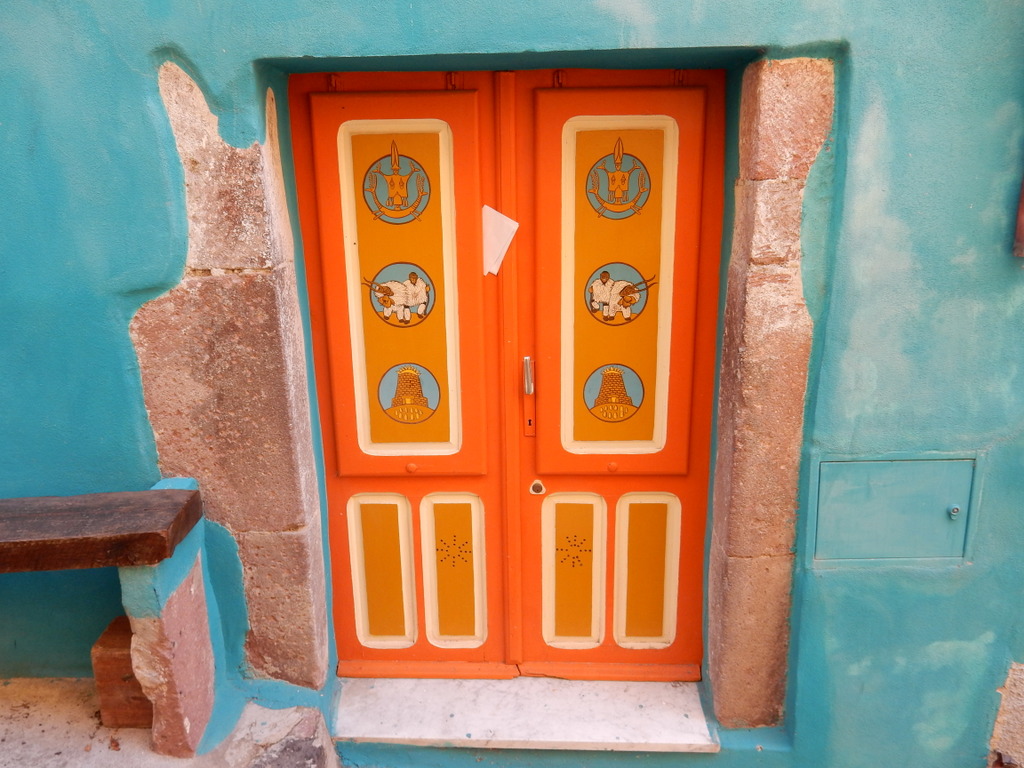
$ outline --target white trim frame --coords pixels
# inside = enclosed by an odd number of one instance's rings
[[[562,132],[561,204],[561,363],[560,380],[561,442],[565,451],[574,454],[652,454],[663,450],[667,440],[669,369],[667,364],[657,366],[654,403],[655,415],[652,440],[582,441],[574,439],[574,402],[579,395],[574,389],[575,339],[574,313],[578,302],[575,263],[576,142],[577,134],[584,131],[607,130],[662,130],[665,138],[662,169],[662,211],[659,286],[659,307],[672,307],[675,257],[675,235],[678,165],[679,128],[675,119],[666,115],[618,115],[614,116],[577,116],[565,121]],[[659,319],[657,350],[658,361],[669,361],[671,346],[671,322]]]
[[[420,521],[425,620],[425,633],[429,644],[442,648],[475,648],[483,645],[487,637],[486,564],[485,558],[486,544],[483,501],[480,497],[469,493],[433,493],[424,497],[420,505]],[[442,635],[439,626],[439,596],[437,592],[437,562],[435,548],[434,505],[441,503],[469,504],[471,508],[474,600],[474,634],[464,636]]]
[[[636,492],[622,495],[616,505],[616,525],[615,540],[613,637],[620,647],[631,649],[657,649],[669,647],[675,640],[677,628],[681,525],[681,504],[677,495],[666,493],[644,493]],[[628,545],[630,506],[637,503],[667,504],[665,546],[662,635],[650,637],[630,636],[626,633],[627,592],[629,570]]]
[[[417,641],[417,614],[416,607],[411,505],[405,496],[398,494],[357,494],[348,499],[346,512],[349,540],[349,549],[354,606],[354,618],[357,638],[364,647],[380,649],[399,649],[411,647]],[[401,570],[404,624],[406,630],[404,635],[376,636],[371,634],[369,628],[368,601],[366,589],[365,560],[361,504],[395,504],[398,517],[399,551]]]
[[[462,443],[461,384],[459,357],[459,331],[455,216],[453,134],[448,122],[437,119],[352,120],[342,123],[338,131],[338,152],[343,230],[345,234],[345,255],[346,288],[350,311],[350,325],[357,439],[363,453],[376,456],[447,455],[458,453]],[[373,442],[370,433],[370,405],[362,308],[363,295],[360,281],[359,248],[356,208],[360,196],[354,193],[357,178],[352,155],[352,137],[358,134],[411,134],[437,133],[439,145],[439,172],[434,195],[441,212],[443,280],[445,293],[446,355],[448,387],[443,392],[449,406],[449,440],[444,442]]]
[[[598,647],[604,641],[607,561],[607,504],[603,496],[595,493],[553,493],[543,499],[541,512],[542,590],[542,635],[545,642],[552,647],[566,649],[585,649]],[[561,503],[587,504],[593,507],[592,561],[593,565],[591,599],[592,603],[590,636],[570,637],[557,635],[555,628],[555,571],[557,552],[557,543],[555,539],[556,519],[556,506]]]

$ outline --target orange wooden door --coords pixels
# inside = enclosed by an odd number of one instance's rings
[[[541,674],[587,678],[696,679],[700,663],[702,564],[711,420],[721,189],[722,83],[718,73],[540,71],[523,73],[415,73],[300,76],[291,81],[291,104],[328,478],[335,620],[341,675],[502,676]],[[481,208],[487,204],[520,224],[497,276],[483,274]]]

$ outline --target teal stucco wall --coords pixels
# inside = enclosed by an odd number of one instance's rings
[[[1024,1],[744,0],[718,4],[702,0],[453,0],[359,3],[349,0],[249,0],[245,3],[162,0],[10,0],[0,5],[0,450],[0,494],[6,497],[149,488],[158,478],[155,450],[127,325],[138,306],[175,285],[184,267],[187,231],[182,173],[157,86],[157,67],[171,58],[198,81],[219,118],[223,138],[238,147],[264,140],[264,88],[282,88],[288,71],[327,69],[498,68],[538,66],[715,66],[729,68],[734,86],[743,63],[760,56],[823,55],[836,57],[838,75],[834,159],[813,170],[805,211],[805,292],[815,323],[797,549],[805,552],[816,460],[823,457],[950,456],[978,458],[968,562],[964,565],[815,569],[798,557],[786,725],[781,731],[721,734],[726,750],[719,756],[639,756],[630,764],[870,767],[909,764],[954,768],[983,765],[1001,684],[1011,659],[1024,660],[1021,602],[1024,469],[1024,270],[1010,255],[1013,222],[1024,164]],[[0,675],[88,674],[88,647],[119,607],[116,572],[0,576]],[[613,765],[622,758],[543,753],[486,753],[361,747],[347,758],[365,765]]]

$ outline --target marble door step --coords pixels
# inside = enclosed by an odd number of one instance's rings
[[[429,746],[483,748],[683,752],[717,752],[720,747],[709,731],[695,683],[569,681],[550,678],[523,677],[507,680],[341,679],[331,730],[336,741],[388,743]]]

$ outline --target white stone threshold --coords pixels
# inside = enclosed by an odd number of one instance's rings
[[[570,681],[550,678],[520,677],[508,680],[341,679],[333,719],[332,736],[338,741],[472,748],[668,752],[718,752],[720,746],[710,733],[695,683],[612,682]]]

